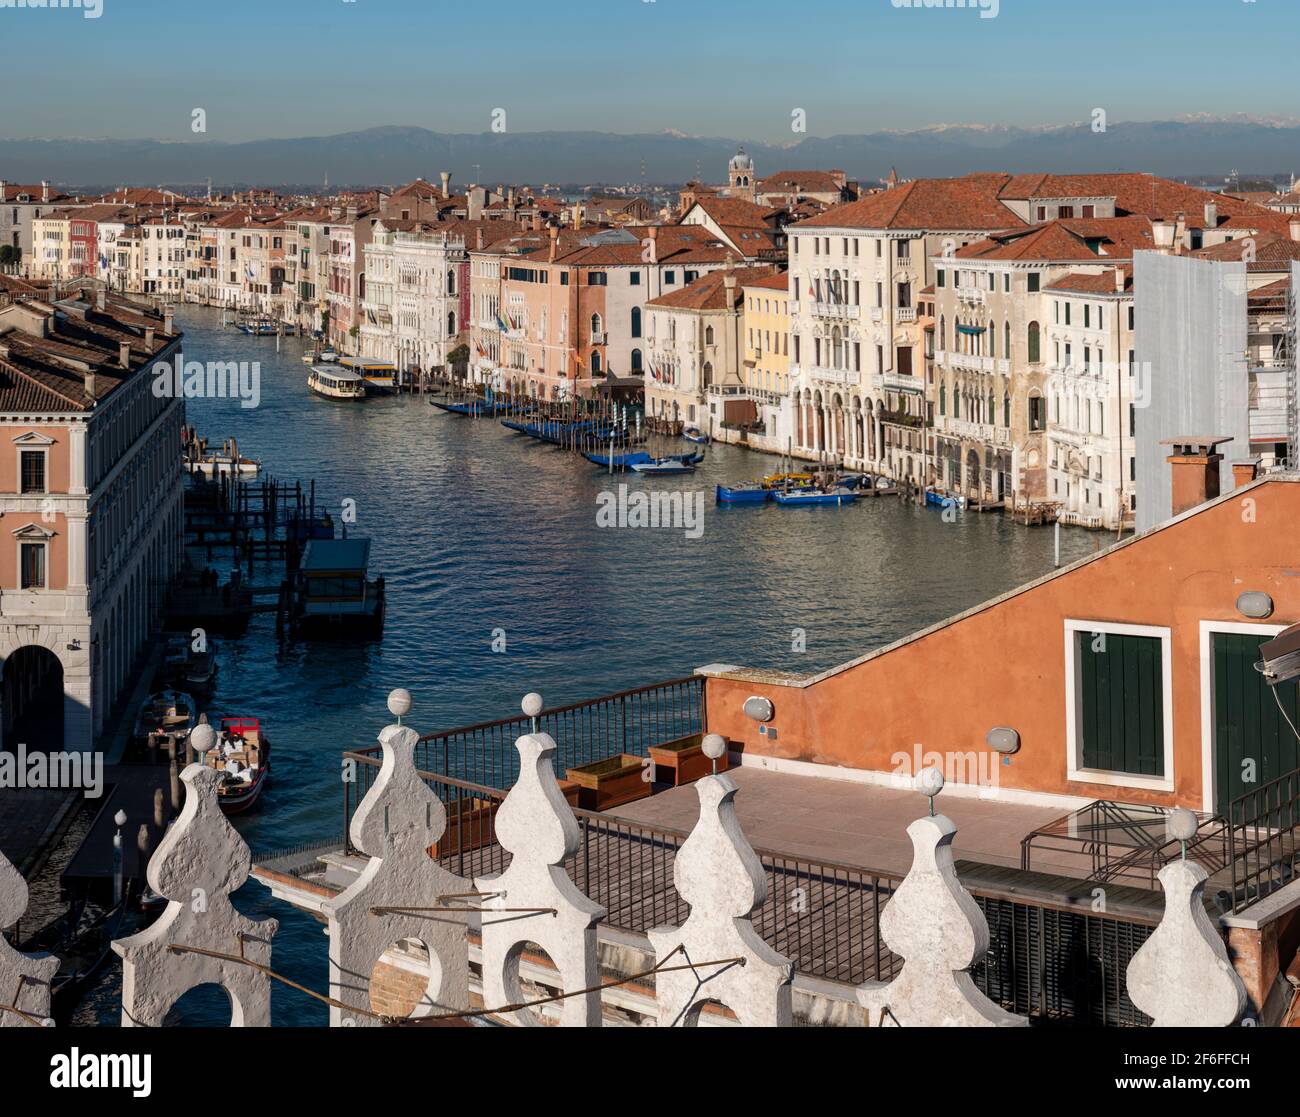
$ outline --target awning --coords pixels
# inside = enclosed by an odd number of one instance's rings
[[[979,335],[986,331],[986,327],[980,326],[971,326],[963,324],[958,324],[957,329],[959,333],[970,335]]]

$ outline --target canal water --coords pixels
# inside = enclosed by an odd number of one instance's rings
[[[371,573],[387,578],[387,622],[382,642],[354,645],[276,642],[274,614],[257,615],[245,637],[220,642],[215,712],[258,715],[274,745],[274,775],[257,812],[235,822],[254,849],[285,848],[343,833],[340,752],[372,743],[388,720],[385,696],[399,685],[414,695],[408,723],[425,732],[516,713],[523,693],[537,689],[549,706],[687,674],[715,661],[809,673],[843,662],[1043,574],[1053,565],[1053,532],[1017,526],[1001,515],[965,514],[947,523],[939,511],[884,498],[841,508],[718,507],[713,486],[771,472],[777,460],[734,447],[712,446],[697,473],[679,478],[611,477],[583,459],[507,431],[495,420],[452,417],[417,397],[375,397],[356,404],[319,399],[306,387],[305,340],[252,337],[221,325],[219,311],[187,307],[178,312],[186,360],[260,362],[260,402],[248,409],[235,400],[188,400],[187,420],[214,443],[236,435],[241,450],[282,482],[315,480],[318,502],[340,520],[345,501],[356,502],[349,535],[371,538]],[[274,968],[315,990],[327,989],[326,941],[319,923],[272,899],[252,881],[238,894],[239,907],[254,918],[278,917]],[[624,484],[629,495],[657,488],[703,494],[703,530],[598,526],[598,502]],[[275,983],[272,1004],[276,1024],[324,1024],[325,1006]],[[115,966],[83,1006],[78,1019],[116,1020],[119,976]],[[222,1023],[225,1000],[196,993],[175,1014],[185,1023]],[[1062,562],[1072,561],[1109,542],[1103,536],[1063,528]],[[278,569],[255,569],[253,584],[279,584]],[[664,440],[664,452],[683,452],[688,444]]]

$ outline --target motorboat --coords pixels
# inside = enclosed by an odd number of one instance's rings
[[[250,809],[260,796],[270,777],[269,741],[256,717],[221,717],[217,730],[216,743],[200,758],[203,765],[221,773],[223,778],[217,788],[218,804],[225,814],[238,814]]]
[[[355,372],[318,365],[314,365],[307,381],[309,387],[319,395],[332,400],[352,401],[364,399],[367,393],[366,381]]]

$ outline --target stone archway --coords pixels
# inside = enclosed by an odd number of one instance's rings
[[[0,740],[8,749],[24,743],[30,750],[59,751],[64,749],[65,729],[65,693],[63,664],[54,652],[40,644],[26,644],[13,649],[4,659],[0,674]]]

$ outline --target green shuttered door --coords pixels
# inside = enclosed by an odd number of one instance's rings
[[[1300,766],[1300,744],[1284,719],[1270,688],[1254,668],[1261,645],[1267,638],[1252,634],[1214,633],[1212,637],[1214,704],[1214,754],[1216,769],[1216,811],[1227,817],[1231,800]],[[1297,711],[1297,684],[1293,683],[1280,687],[1278,695],[1294,723],[1300,726],[1300,715]],[[1253,781],[1247,780],[1251,773],[1248,761],[1253,761]]]
[[[1155,777],[1164,776],[1163,677],[1161,659],[1162,641],[1157,637],[1079,632],[1076,637],[1080,677],[1079,708],[1084,768]]]

